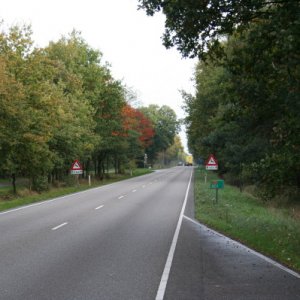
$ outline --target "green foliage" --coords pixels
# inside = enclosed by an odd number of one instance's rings
[[[222,46],[226,57],[198,63],[195,74],[196,88],[196,96],[183,94],[186,104],[185,108],[188,115],[186,119],[189,146],[195,157],[206,158],[209,153],[214,153],[218,159],[221,174],[225,173],[241,188],[246,184],[255,184],[260,188],[261,194],[265,199],[270,199],[277,195],[289,194],[291,199],[299,199],[300,179],[299,151],[300,107],[299,95],[300,85],[299,51],[300,39],[297,33],[300,29],[299,14],[299,3],[293,2],[287,2],[280,5],[270,5],[268,18],[258,17],[247,25],[247,30],[235,31]]]
[[[46,48],[33,48],[32,33],[30,27],[25,26],[21,27],[14,26],[0,33],[0,175],[9,177],[13,174],[29,178],[32,183],[31,187],[37,191],[41,191],[47,188],[46,177],[52,182],[63,181],[74,159],[79,159],[85,168],[85,175],[89,174],[92,164],[97,175],[103,178],[103,173],[108,171],[110,165],[114,164],[117,170],[122,170],[124,164],[136,159],[143,154],[138,131],[130,131],[127,136],[122,137],[113,134],[123,130],[123,120],[122,111],[126,105],[128,92],[121,82],[114,80],[107,65],[101,63],[102,55],[99,51],[92,49],[84,40],[78,32],[74,31],[67,37],[63,37],[56,42],[50,42]],[[148,129],[142,122],[143,118],[136,118],[136,128]],[[146,143],[150,144],[152,136],[148,134]]]
[[[181,142],[180,136],[176,135],[174,138],[174,143],[168,148],[164,154],[165,163],[170,166],[173,162],[173,165],[177,165],[180,162],[184,163],[186,154],[185,154],[183,146]]]
[[[147,117],[151,120],[154,128],[155,134],[153,138],[153,142],[146,150],[150,162],[153,163],[157,156],[159,152],[166,151],[168,147],[174,143],[174,139],[179,130],[179,123],[177,120],[175,112],[169,107],[165,105],[160,107],[156,105],[149,105],[149,107],[144,107],[140,109],[145,115]]]
[[[165,32],[163,36],[163,43],[168,48],[175,46],[181,53],[185,57],[198,57],[204,60],[208,56],[215,57],[219,57],[224,54],[221,43],[225,36],[231,35],[236,30],[242,31],[246,30],[251,23],[260,20],[268,20],[276,18],[278,11],[282,12],[282,16],[288,10],[296,16],[299,11],[299,2],[291,0],[271,2],[267,1],[257,0],[216,1],[212,0],[204,1],[178,0],[138,0],[140,4],[139,8],[144,9],[148,15],[152,15],[161,10],[166,17],[165,28]]]
[[[43,176],[41,175],[33,178],[32,186],[35,191],[40,192],[48,190],[49,186],[48,184],[48,180],[47,176]]]

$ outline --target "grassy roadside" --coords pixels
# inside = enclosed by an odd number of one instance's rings
[[[79,186],[74,186],[56,188],[52,187],[47,191],[41,193],[29,192],[27,188],[21,187],[18,190],[18,195],[13,197],[12,192],[12,188],[6,186],[0,188],[0,211],[3,211],[21,206],[30,204],[41,201],[58,197],[73,193],[79,192],[85,190],[113,183],[119,181],[147,174],[153,171],[146,169],[137,169],[133,171],[132,176],[127,174],[125,175],[117,175],[111,174],[110,178],[99,181],[93,180],[91,186],[89,186],[87,181],[81,181]]]
[[[300,220],[290,215],[288,208],[279,208],[260,201],[250,194],[242,193],[236,188],[225,184],[225,188],[219,191],[219,200],[217,204],[215,201],[215,191],[209,188],[211,180],[216,179],[214,173],[208,171],[207,183],[204,182],[204,175],[205,171],[198,168],[195,171],[195,210],[196,218],[201,222],[241,242],[258,251],[267,255],[299,272],[300,268]]]

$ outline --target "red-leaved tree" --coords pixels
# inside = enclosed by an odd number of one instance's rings
[[[141,146],[145,148],[152,144],[152,139],[155,133],[151,121],[140,111],[132,107],[127,103],[122,110],[122,132],[115,132],[111,133],[115,136],[128,137],[129,133],[133,131],[137,133],[138,139]]]

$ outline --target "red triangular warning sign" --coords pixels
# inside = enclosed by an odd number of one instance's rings
[[[216,158],[211,154],[207,160],[205,164],[207,170],[218,170],[218,163]]]
[[[210,157],[208,163],[206,164],[211,165],[216,165],[217,164],[214,158],[212,157]]]
[[[71,168],[71,170],[82,170],[82,167],[79,161],[77,160],[75,160],[72,165]]]

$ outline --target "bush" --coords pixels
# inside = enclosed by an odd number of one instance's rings
[[[68,175],[64,177],[63,178],[63,182],[64,182],[66,186],[76,186],[77,184],[77,180],[75,175]]]
[[[45,191],[49,189],[48,180],[47,176],[40,175],[35,177],[34,176],[32,183],[32,187],[34,191],[40,192]]]

